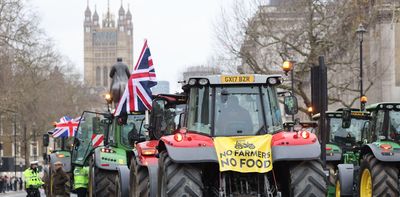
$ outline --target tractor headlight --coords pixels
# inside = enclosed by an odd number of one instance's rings
[[[209,83],[208,79],[203,78],[199,80],[199,84],[202,85],[207,85]]]
[[[195,79],[190,79],[188,83],[188,84],[192,86],[196,84],[197,80]]]
[[[283,80],[279,77],[269,77],[266,82],[270,85],[277,85],[283,82],[280,80]]]

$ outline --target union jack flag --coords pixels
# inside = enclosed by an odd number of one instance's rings
[[[64,137],[62,138],[69,137],[74,137],[80,120],[81,120],[81,117],[80,117],[73,119],[71,117],[67,116],[63,116],[58,123],[55,123],[55,128],[51,131],[49,131],[49,134],[51,134],[53,138]]]
[[[151,94],[152,96],[151,88],[157,84],[155,71],[149,47],[146,39],[143,48],[137,63],[129,79],[128,83],[122,96],[114,112],[115,117],[121,115],[119,114],[126,113],[144,111],[147,109],[151,110],[152,106],[151,105],[152,101]]]

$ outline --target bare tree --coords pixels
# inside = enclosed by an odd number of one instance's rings
[[[33,138],[38,139],[38,136],[47,131],[52,127],[52,122],[58,120],[62,115],[78,116],[83,110],[92,109],[101,105],[100,95],[93,95],[83,84],[80,75],[76,74],[73,64],[59,53],[54,47],[54,45],[46,35],[39,29],[35,14],[30,8],[25,6],[25,1],[21,0],[0,0],[0,93],[0,113],[5,110],[17,112],[19,124],[28,129],[26,136],[23,142],[26,158],[28,155],[27,147]],[[5,131],[5,136],[12,137],[12,130],[9,129]],[[5,120],[12,120],[12,113]],[[35,132],[32,125],[36,125]],[[26,164],[30,163],[27,157]]]
[[[375,16],[372,3],[368,1],[346,0],[289,0],[271,1],[272,5],[263,0],[256,1],[236,1],[232,10],[225,10],[216,27],[216,33],[223,52],[221,56],[242,59],[241,65],[232,65],[239,66],[238,71],[245,73],[261,73],[265,74],[282,73],[280,67],[285,60],[295,60],[294,73],[294,91],[303,103],[301,111],[306,112],[307,106],[311,106],[310,89],[310,71],[312,66],[318,65],[318,57],[324,54],[328,68],[328,80],[329,104],[350,107],[354,105],[359,97],[359,66],[358,43],[355,31],[361,22],[366,26],[372,23]],[[383,72],[377,74],[372,78],[364,79],[365,92],[370,89],[374,81],[381,76]],[[281,88],[289,90],[290,84],[284,84]],[[365,69],[372,69],[370,65],[365,65]]]

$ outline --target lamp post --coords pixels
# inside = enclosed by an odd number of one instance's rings
[[[17,174],[17,166],[16,162],[17,158],[17,139],[16,135],[17,137],[16,129],[17,125],[16,124],[16,118],[17,114],[15,112],[14,114],[13,128],[14,138],[14,173],[16,178]]]
[[[362,23],[361,23],[356,31],[356,33],[358,37],[359,41],[360,57],[360,94],[360,109],[363,111],[365,108],[365,103],[366,99],[364,99],[364,97],[366,98],[363,93],[363,34],[367,32]]]
[[[36,132],[37,128],[36,126],[36,122],[34,122],[32,123],[33,139],[33,144],[35,146],[32,146],[33,151],[32,149],[33,157],[34,157],[33,160],[36,161],[37,159],[37,153],[38,143],[36,141]]]
[[[294,61],[284,61],[283,65],[282,66],[283,71],[285,71],[285,75],[289,74],[287,73],[290,72],[291,72],[291,91],[293,96],[294,94],[294,76],[293,72],[294,68]],[[294,121],[294,114],[292,114],[292,121]]]

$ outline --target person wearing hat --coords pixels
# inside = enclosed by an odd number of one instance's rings
[[[66,184],[69,180],[69,179],[68,175],[64,172],[63,167],[63,163],[60,161],[58,161],[54,163],[54,172],[52,173],[51,180],[51,192],[50,192],[52,197],[62,197],[69,196],[67,191]]]
[[[39,175],[38,166],[39,162],[38,161],[34,161],[30,163],[30,167],[23,172],[23,174],[25,178],[25,187],[27,194],[28,197],[40,197],[40,195],[39,188],[44,184]]]

